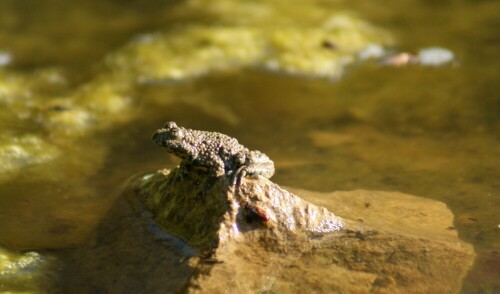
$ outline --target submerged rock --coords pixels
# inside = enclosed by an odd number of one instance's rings
[[[8,65],[12,61],[12,57],[11,54],[5,51],[2,51],[0,48],[0,67]]]
[[[453,52],[448,49],[437,47],[430,47],[419,50],[417,55],[407,52],[393,53],[386,56],[381,55],[381,64],[394,67],[399,67],[408,65],[413,64],[418,64],[423,66],[432,67],[438,67],[444,65],[449,64],[453,62],[455,58]]]
[[[245,293],[266,291],[287,293],[320,292],[362,292],[447,293],[459,291],[462,279],[475,258],[472,246],[459,240],[454,230],[449,229],[453,223],[453,216],[443,203],[399,193],[356,191],[351,192],[317,193],[300,190],[294,190],[309,202],[287,191],[263,177],[252,178],[242,177],[240,185],[232,186],[231,176],[207,177],[205,171],[183,167],[172,171],[164,170],[142,176],[131,181],[130,190],[120,200],[90,242],[73,254],[71,269],[80,279],[92,281],[93,289],[113,290],[125,293],[140,291],[192,292],[213,293],[228,291]],[[310,202],[324,205],[343,217],[336,216],[324,207],[315,205]],[[126,275],[127,280],[112,278]]]
[[[417,57],[418,61],[421,65],[430,66],[438,66],[452,62],[454,59],[454,53],[448,49],[437,47],[431,47],[425,48],[420,50]]]

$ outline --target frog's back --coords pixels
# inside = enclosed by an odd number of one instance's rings
[[[190,136],[188,144],[192,146],[206,154],[217,154],[227,160],[231,156],[247,149],[240,144],[237,139],[231,137],[221,133],[215,132],[210,132],[194,130],[190,130]]]

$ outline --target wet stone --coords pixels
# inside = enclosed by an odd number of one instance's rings
[[[438,66],[446,64],[452,62],[455,58],[453,52],[448,49],[444,48],[436,47],[431,47],[429,48],[425,48],[420,50],[418,54],[418,62],[423,65],[430,66]]]
[[[458,239],[456,231],[447,229],[453,225],[453,216],[443,203],[400,193],[360,191],[323,193],[295,190],[300,197],[284,189],[269,180],[274,172],[273,162],[260,151],[250,151],[235,139],[220,133],[187,129],[170,122],[153,134],[153,141],[181,159],[179,167],[173,170],[162,170],[136,177],[129,182],[129,187],[89,243],[72,253],[71,277],[78,277],[80,281],[93,280],[96,288],[105,292],[134,293],[138,291],[157,292],[166,289],[170,292],[207,293],[233,292],[238,293],[261,292],[294,293],[319,292],[452,293],[460,290],[462,280],[475,258],[472,246]],[[241,170],[257,170],[251,163],[271,163],[272,173],[263,168],[261,173],[240,173]],[[259,152],[261,160],[252,159],[252,152]],[[127,281],[108,278],[127,275]],[[67,280],[67,286],[78,283]]]
[[[443,203],[400,193],[364,191],[321,193],[292,189],[296,194],[287,191],[264,177],[242,177],[238,186],[232,185],[231,176],[215,177],[208,175],[206,171],[181,165],[179,169],[159,171],[136,177],[88,244],[74,253],[72,269],[76,263],[79,272],[75,276],[88,275],[98,289],[132,292],[137,291],[159,291],[163,289],[193,293],[216,293],[228,290],[243,293],[267,291],[285,293],[326,292],[451,293],[460,291],[462,279],[474,260],[472,246],[458,239],[456,231],[446,229],[453,224],[453,216]],[[128,277],[127,281],[112,279],[118,275]],[[133,261],[134,267],[125,265]]]

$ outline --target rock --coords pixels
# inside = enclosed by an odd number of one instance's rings
[[[402,52],[396,54],[390,55],[386,58],[381,61],[381,64],[388,66],[396,67],[400,67],[405,66],[409,64],[413,64],[416,63],[417,59],[413,54],[406,52]]]
[[[155,221],[163,228],[187,241],[187,243],[202,250],[212,250],[214,243],[218,246],[223,246],[228,242],[235,240],[241,241],[246,239],[255,240],[263,238],[260,233],[241,233],[251,231],[257,228],[266,228],[265,232],[266,239],[284,240],[289,237],[293,238],[304,237],[313,234],[339,231],[344,225],[343,221],[324,208],[315,206],[288,192],[264,178],[259,176],[257,180],[243,179],[236,190],[229,188],[231,179],[222,178],[212,184],[212,179],[195,172],[182,174],[178,169],[169,177],[169,173],[163,180],[156,178],[166,176],[162,173],[154,175],[152,179],[146,179],[140,188],[141,202],[146,203],[146,210],[153,211]],[[168,185],[163,181],[169,180]],[[170,190],[175,185],[175,189]]]
[[[453,216],[443,203],[398,193],[361,191],[326,193],[292,190],[311,202],[302,199],[264,178],[242,178],[239,186],[231,187],[231,177],[210,178],[201,170],[185,170],[161,171],[137,178],[131,182],[131,188],[120,200],[88,244],[73,253],[70,277],[77,277],[83,290],[91,280],[93,290],[113,291],[124,293],[165,291],[170,292],[215,293],[228,291],[237,293],[262,292],[298,293],[313,292],[451,293],[459,291],[463,277],[473,262],[474,256],[472,246],[458,239],[456,231],[451,229]],[[77,285],[78,281],[65,280],[68,285]],[[342,219],[329,211],[335,211]]]
[[[447,49],[438,47],[431,47],[425,48],[420,50],[417,57],[419,64],[427,66],[440,66],[451,62],[455,59],[453,52]]]
[[[5,66],[11,63],[12,59],[12,55],[9,53],[0,49],[0,67]]]
[[[386,51],[381,45],[377,44],[368,44],[365,48],[358,53],[358,57],[360,60],[377,59],[382,58],[386,53]]]

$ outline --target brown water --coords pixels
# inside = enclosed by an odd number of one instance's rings
[[[500,291],[500,135],[500,86],[500,67],[497,61],[500,50],[498,1],[404,1],[349,1],[348,8],[393,32],[399,49],[413,51],[426,46],[441,46],[451,49],[457,57],[458,65],[439,68],[408,67],[404,68],[384,68],[374,64],[355,66],[340,82],[298,78],[252,70],[214,75],[173,85],[152,85],[140,87],[136,94],[141,118],[100,133],[79,143],[84,148],[93,144],[108,144],[111,150],[100,169],[89,174],[85,181],[74,181],[65,171],[59,175],[60,180],[49,184],[21,176],[0,186],[0,232],[2,244],[14,248],[63,248],[77,245],[85,238],[102,216],[127,178],[136,173],[176,164],[176,159],[166,155],[150,141],[151,133],[169,119],[187,127],[219,131],[237,137],[245,146],[263,151],[275,161],[278,170],[273,180],[279,184],[320,191],[363,189],[397,191],[444,201],[455,214],[455,227],[463,239],[473,244],[478,254],[478,261],[465,283],[463,293],[494,293]],[[118,1],[53,1],[1,1],[0,6],[0,48],[13,53],[14,61],[10,68],[28,72],[46,66],[62,66],[75,84],[92,76],[103,56],[126,43],[134,35],[189,20],[183,16],[169,14],[173,1],[130,1],[125,4]],[[167,103],[162,98],[167,96],[181,97]]]

